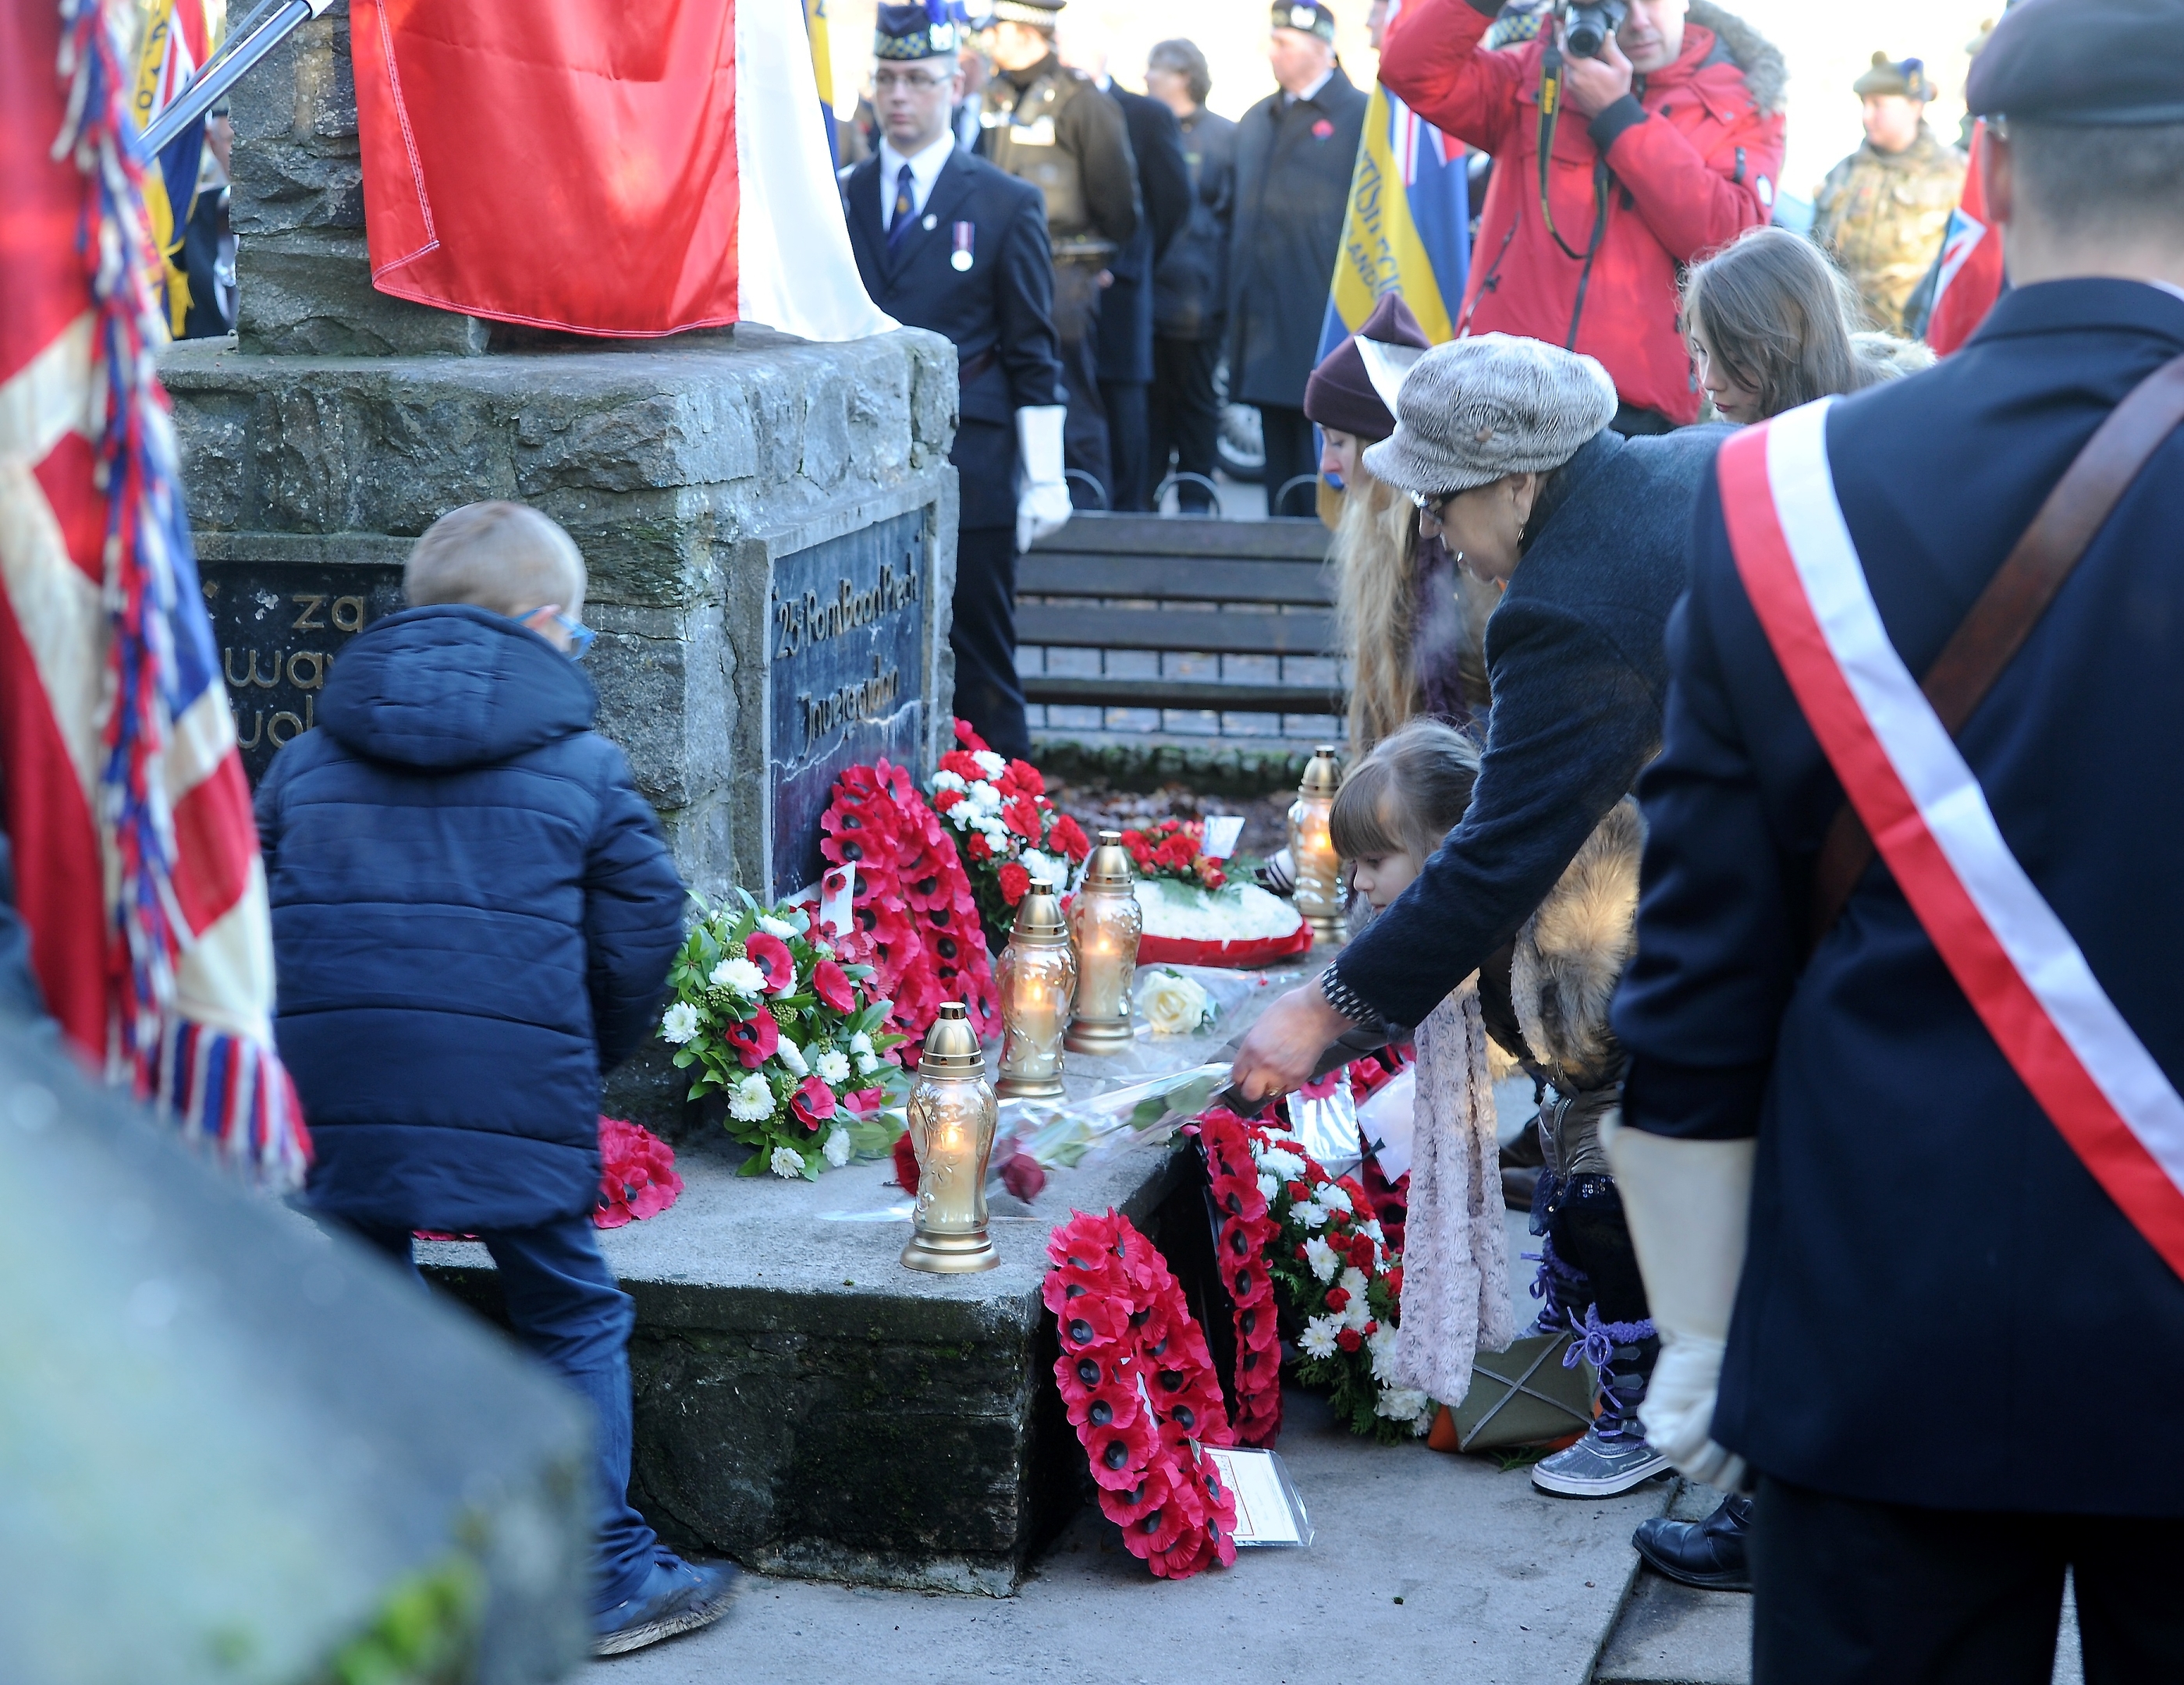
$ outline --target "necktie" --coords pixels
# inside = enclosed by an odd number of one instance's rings
[[[906,163],[900,170],[896,186],[892,219],[888,230],[887,246],[891,254],[898,251],[915,221],[913,176],[911,165]]]

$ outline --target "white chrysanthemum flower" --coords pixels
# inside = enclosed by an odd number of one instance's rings
[[[1408,1431],[1415,1437],[1424,1437],[1431,1432],[1437,1413],[1429,1399],[1428,1404],[1410,1423]],[[1497,1046],[1490,1041],[1490,1048]]]
[[[1376,1218],[1359,1225],[1360,1230],[1378,1243],[1384,1245],[1385,1242],[1384,1232]]]
[[[1323,1227],[1328,1221],[1329,1212],[1311,1199],[1294,1204],[1291,1210],[1292,1218],[1306,1228],[1314,1230]]]
[[[838,1086],[848,1080],[851,1069],[849,1057],[837,1048],[828,1047],[816,1055],[814,1068],[819,1076],[831,1085]]]
[[[1330,1282],[1336,1273],[1337,1263],[1334,1253],[1323,1239],[1313,1238],[1306,1243],[1306,1260],[1314,1276],[1322,1282]]]
[[[696,1008],[688,1003],[677,1003],[667,1009],[662,1020],[661,1034],[664,1039],[673,1044],[685,1044],[695,1038],[700,1029]]]
[[[1336,1334],[1340,1325],[1339,1318],[1330,1315],[1312,1318],[1307,1323],[1300,1340],[1300,1347],[1306,1356],[1316,1359],[1332,1357],[1338,1350]]]
[[[930,787],[936,792],[944,790],[963,791],[967,788],[967,781],[956,773],[944,769],[934,773]]]
[[[1279,1148],[1270,1146],[1258,1150],[1256,1155],[1259,1166],[1284,1182],[1299,1179],[1304,1176],[1306,1167],[1303,1159],[1296,1154]]]
[[[855,1034],[850,1038],[849,1049],[854,1054],[863,1056],[873,1055],[874,1048],[869,1034],[861,1032]]]
[[[851,1142],[849,1132],[845,1129],[837,1128],[828,1134],[823,1146],[824,1155],[829,1165],[839,1169],[849,1161],[851,1153]]]
[[[1257,1186],[1262,1198],[1271,1203],[1278,1195],[1280,1184],[1273,1176],[1262,1172],[1257,1176]]]
[[[1338,1185],[1329,1182],[1318,1188],[1316,1197],[1319,1204],[1329,1210],[1351,1212],[1354,1208],[1349,1195]]]
[[[1383,1389],[1375,1407],[1376,1415],[1401,1422],[1413,1422],[1424,1412],[1429,1401],[1428,1394],[1418,1389],[1390,1387]]]
[[[722,959],[711,971],[709,981],[713,987],[725,988],[746,998],[757,998],[764,993],[766,975],[755,963],[746,958],[737,957]]]
[[[755,1071],[745,1075],[729,1092],[728,1108],[732,1116],[743,1121],[757,1121],[772,1115],[776,1109],[772,1088],[762,1073]]]
[[[769,1168],[773,1174],[786,1179],[801,1177],[804,1172],[805,1162],[802,1155],[794,1148],[785,1146],[778,1146],[773,1149],[769,1160]]]
[[[1062,881],[1067,875],[1054,857],[1038,848],[1027,848],[1020,857],[1020,861],[1032,878],[1045,881],[1050,885]]]
[[[778,1038],[777,1055],[791,1073],[800,1078],[810,1075],[810,1067],[797,1044],[783,1033]]]
[[[876,1055],[869,1052],[857,1054],[855,1060],[856,1070],[860,1075],[871,1076],[878,1070],[881,1062]]]
[[[990,750],[973,751],[972,758],[989,778],[998,778],[1006,771],[1008,765],[1007,759]]]
[[[1371,1354],[1373,1376],[1378,1382],[1389,1382],[1394,1379],[1393,1373],[1396,1332],[1393,1327],[1383,1325],[1365,1338]]]
[[[990,783],[981,781],[970,784],[967,787],[965,802],[958,807],[969,809],[974,824],[980,816],[998,815],[1002,805],[1002,799],[997,789]]]
[[[1373,1321],[1372,1314],[1364,1297],[1361,1294],[1350,1299],[1341,1315],[1344,1325],[1362,1332],[1368,1323]]]
[[[1368,1284],[1366,1276],[1354,1265],[1343,1269],[1338,1284],[1356,1300],[1361,1300],[1365,1297]]]
[[[788,921],[761,913],[756,920],[757,929],[786,942],[800,934],[796,926]]]

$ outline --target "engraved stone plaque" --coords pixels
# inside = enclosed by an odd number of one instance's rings
[[[769,895],[778,898],[816,882],[821,872],[819,822],[835,779],[844,768],[883,758],[915,770],[922,759],[926,720],[922,681],[930,606],[925,515],[916,510],[774,559],[768,618],[767,747],[771,827]]]

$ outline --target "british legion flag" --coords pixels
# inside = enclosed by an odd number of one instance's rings
[[[272,967],[265,876],[181,499],[170,414],[154,369],[164,334],[139,167],[131,153],[117,0],[20,0],[0,11],[0,811],[12,846],[17,904],[31,932],[34,963],[48,1009],[80,1054],[268,1187],[295,1187],[308,1165],[309,1138],[271,1037]]]

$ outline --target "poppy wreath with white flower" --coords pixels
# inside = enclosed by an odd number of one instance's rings
[[[972,727],[960,719],[953,723],[958,748],[944,755],[929,784],[931,804],[953,833],[990,948],[997,952],[1005,943],[1034,873],[1060,888],[1073,864],[1087,858],[1091,843],[1077,820],[1053,806],[1039,770],[1023,760],[1011,760],[990,750]]]
[[[1159,1577],[1178,1579],[1234,1560],[1235,1503],[1204,1447],[1234,1443],[1210,1353],[1162,1255],[1129,1221],[1111,1211],[1104,1216],[1075,1213],[1050,1235],[1048,1249],[1053,1265],[1042,1287],[1043,1300],[1056,1317],[1062,1354],[1054,1370],[1070,1421],[1084,1447],[1103,1513],[1121,1528],[1127,1547]]]
[[[1266,1192],[1273,1179],[1263,1176],[1254,1161],[1248,1126],[1234,1112],[1217,1107],[1197,1119],[1197,1137],[1206,1163],[1217,1222],[1217,1245],[1221,1276],[1231,1302],[1236,1345],[1235,1369],[1230,1387],[1238,1443],[1252,1447],[1271,1447],[1283,1422],[1279,1341],[1272,1273],[1265,1263],[1279,1236]]]

